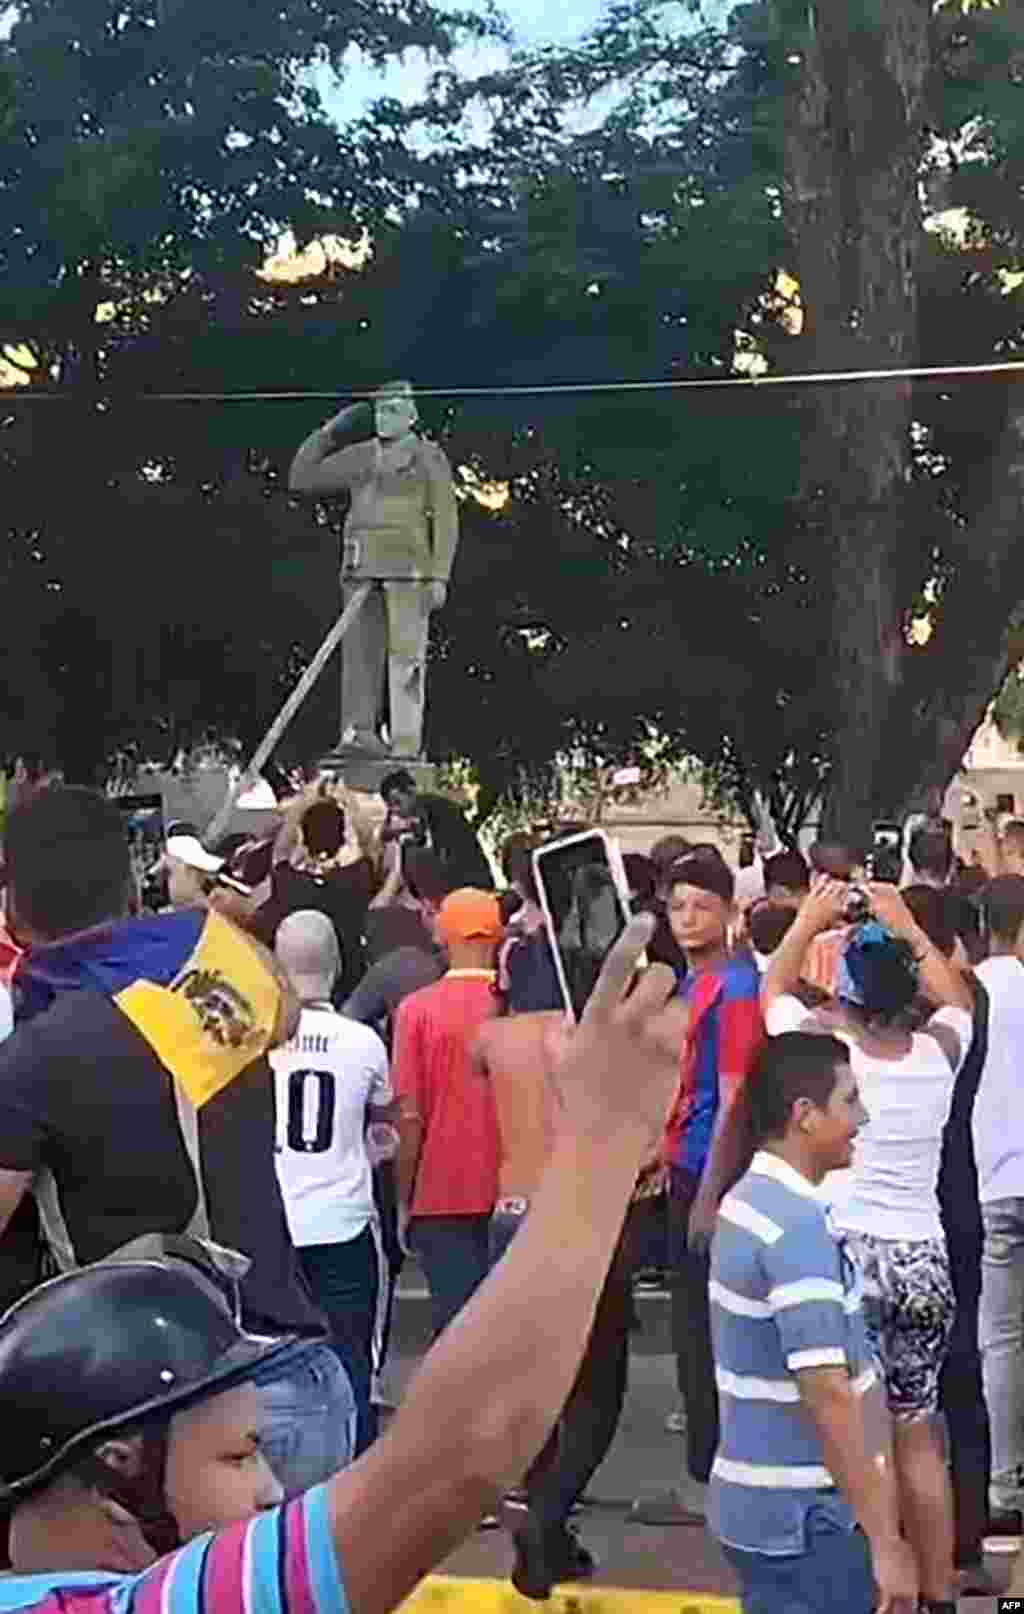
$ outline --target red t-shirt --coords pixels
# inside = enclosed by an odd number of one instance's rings
[[[478,1029],[498,1011],[491,975],[454,973],[406,998],[398,1009],[393,1064],[393,1081],[396,1097],[422,1120],[424,1131],[411,1208],[412,1217],[434,1216],[490,1215],[497,1197],[500,1146],[496,1112],[490,1082],[473,1065],[470,1054]]]

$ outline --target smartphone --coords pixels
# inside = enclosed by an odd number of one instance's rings
[[[574,1023],[579,1023],[606,956],[633,915],[619,846],[599,829],[570,836],[535,850],[532,859],[538,894],[565,1008]]]
[[[900,823],[883,821],[873,824],[871,858],[872,878],[881,883],[899,885],[902,876],[903,858],[903,832]]]
[[[113,798],[123,818],[128,839],[137,911],[156,912],[167,905],[166,877],[159,868],[168,831],[163,819],[163,800],[159,794],[132,795]]]

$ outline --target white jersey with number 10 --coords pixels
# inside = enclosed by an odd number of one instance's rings
[[[275,1076],[277,1169],[292,1239],[297,1247],[345,1242],[360,1235],[374,1213],[371,1168],[365,1144],[366,1106],[383,1107],[392,1102],[387,1051],[376,1033],[324,1006],[304,1007],[295,1037],[269,1056]]]

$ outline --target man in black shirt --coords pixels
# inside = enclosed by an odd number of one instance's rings
[[[375,870],[365,854],[346,864],[340,861],[346,842],[346,816],[337,802],[325,796],[299,803],[300,817],[290,813],[275,845],[270,896],[253,920],[252,931],[268,949],[272,949],[278,927],[291,913],[310,910],[324,913],[334,925],[342,961],[337,990],[341,999],[354,990],[364,972],[363,933],[366,913],[375,888]],[[300,841],[299,861],[292,862],[296,832]]]
[[[242,1287],[245,1326],[256,1334],[295,1332],[309,1336],[311,1350],[268,1390],[271,1407],[270,1453],[288,1490],[315,1482],[351,1454],[344,1442],[355,1411],[350,1388],[336,1358],[321,1343],[324,1323],[304,1287],[286,1225],[274,1163],[274,1099],[266,1052],[292,1033],[296,1004],[273,959],[226,920],[202,908],[128,920],[132,881],[127,839],[116,805],[86,790],[46,789],[10,814],[4,827],[11,927],[30,951],[16,978],[16,1030],[0,1047],[0,1236],[29,1192],[36,1197],[52,1262],[65,1269],[96,1260],[144,1233],[197,1231],[246,1254],[251,1264]],[[320,1425],[325,1410],[334,1417],[328,1451]]]
[[[494,876],[477,837],[458,806],[442,796],[418,793],[412,776],[405,770],[396,770],[382,781],[380,790],[389,814],[381,837],[384,843],[393,840],[429,848],[440,860],[450,890],[465,888],[494,890]]]

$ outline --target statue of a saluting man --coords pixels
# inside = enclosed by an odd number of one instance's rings
[[[291,491],[325,498],[348,491],[352,499],[345,525],[341,581],[345,605],[359,586],[370,582],[372,591],[342,641],[342,748],[371,757],[392,757],[414,760],[421,756],[430,613],[443,607],[459,538],[458,512],[450,464],[442,449],[416,432],[419,417],[410,382],[396,380],[374,395],[372,407],[364,402],[346,408],[301,444],[288,478]],[[387,673],[389,747],[383,743],[379,731]],[[371,411],[375,435],[369,440],[343,443],[370,423]]]

